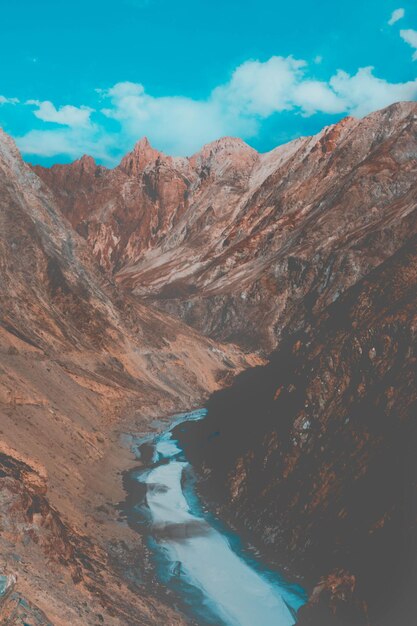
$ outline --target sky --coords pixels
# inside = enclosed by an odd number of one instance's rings
[[[172,155],[190,156],[203,145],[222,136],[239,136],[262,153],[302,135],[310,135],[348,115],[361,116],[400,100],[417,100],[417,3],[406,0],[353,0],[337,3],[333,0],[257,0],[253,3],[246,0],[117,0],[2,0],[0,30],[0,126],[14,137],[26,161],[48,165],[57,162],[68,162],[88,153],[105,166],[115,166],[142,136],[147,136],[153,146]]]

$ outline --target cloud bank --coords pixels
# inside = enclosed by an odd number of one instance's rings
[[[248,140],[257,136],[265,119],[285,111],[292,111],[295,115],[311,116],[317,113],[362,116],[397,101],[417,99],[417,79],[407,82],[393,83],[375,75],[373,67],[360,68],[352,75],[340,69],[326,80],[316,80],[307,61],[291,57],[274,56],[265,61],[253,60],[246,61],[234,70],[228,82],[215,87],[204,100],[180,96],[152,96],[141,83],[120,82],[105,90],[97,90],[95,107],[67,105],[58,106],[49,101],[30,100],[20,106],[28,107],[36,118],[44,123],[44,128],[30,131],[16,140],[23,154],[49,157],[61,154],[75,159],[87,152],[107,165],[113,165],[141,136],[146,135],[157,148],[176,155],[191,155],[205,143],[225,135],[236,135]],[[417,48],[417,31],[401,31],[402,38]]]
[[[27,100],[26,105],[35,105],[34,115],[39,119],[46,122],[51,122],[70,127],[84,127],[90,125],[90,115],[94,110],[85,106],[77,107],[70,105],[64,105],[57,109],[54,104],[49,101]]]

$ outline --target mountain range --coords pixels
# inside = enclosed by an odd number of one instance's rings
[[[153,419],[203,404],[211,394],[208,417],[184,433],[184,444],[200,476],[202,495],[276,562],[304,581],[312,593],[298,620],[304,626],[374,626],[404,624],[414,609],[409,588],[416,565],[406,558],[415,542],[415,509],[412,505],[416,476],[413,449],[417,392],[414,372],[416,361],[417,103],[399,103],[361,119],[347,118],[312,137],[301,138],[262,155],[237,138],[220,138],[189,158],[167,157],[142,138],[114,170],[105,168],[89,157],[47,168],[25,164],[10,137],[0,133],[0,282],[0,404],[2,430],[0,440],[0,542],[3,565],[18,581],[0,608],[4,619],[13,614],[21,625],[37,618],[39,624],[181,625],[190,622],[155,582],[144,542],[120,517],[118,503],[124,498],[121,473],[135,463],[126,444],[129,435],[154,429]],[[224,435],[202,454],[201,438],[221,429]]]

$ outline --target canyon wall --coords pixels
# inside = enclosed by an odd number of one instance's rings
[[[415,451],[417,442],[416,422],[417,388],[415,373],[417,362],[417,237],[323,311],[313,326],[284,340],[267,365],[241,374],[231,388],[217,393],[210,399],[207,419],[177,432],[190,458],[199,471],[203,495],[220,504],[224,515],[261,547],[266,556],[281,565],[287,565],[314,589],[309,604],[300,611],[300,625],[386,626],[413,623],[417,610],[415,594],[416,574],[416,505],[417,467]]]

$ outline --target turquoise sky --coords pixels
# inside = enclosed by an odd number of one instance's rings
[[[188,154],[221,135],[239,135],[262,152],[300,135],[310,134],[348,114],[361,116],[397,100],[417,99],[417,4],[409,2],[376,0],[342,2],[309,0],[288,2],[261,0],[254,2],[231,0],[204,2],[153,0],[74,0],[70,2],[51,0],[18,0],[2,3],[0,49],[0,125],[14,137],[28,161],[47,163],[72,160],[87,152],[111,166],[144,134],[156,147],[173,154]]]

